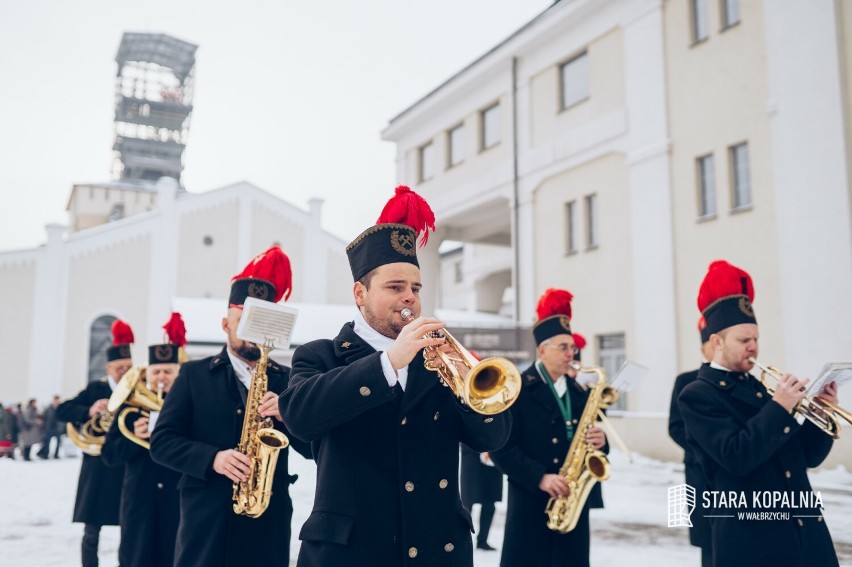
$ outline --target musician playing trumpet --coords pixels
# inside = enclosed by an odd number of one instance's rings
[[[697,379],[684,388],[678,399],[687,439],[703,471],[710,491],[736,496],[720,503],[696,493],[696,507],[692,513],[710,516],[714,565],[718,567],[765,565],[789,567],[836,566],[838,562],[817,494],[812,492],[806,469],[820,465],[831,450],[833,438],[809,421],[800,424],[793,412],[804,397],[807,380],[785,373],[773,394],[749,373],[758,354],[758,326],[753,307],[754,289],[749,273],[724,261],[716,261],[711,264],[699,290],[698,306],[705,318],[713,359],[700,367]],[[836,403],[836,387],[832,384],[817,396]]]
[[[125,469],[119,518],[121,533],[119,559],[121,567],[169,567],[173,564],[176,535],[180,516],[178,485],[180,474],[153,461],[145,444],[150,437],[150,418],[129,402],[122,404],[116,412],[116,422],[110,430],[102,450],[102,458],[107,465]],[[178,373],[182,348],[186,343],[184,323],[179,313],[174,313],[164,327],[169,341],[148,346],[148,366],[142,371],[147,384],[137,386],[152,392],[151,398],[163,401]],[[142,373],[133,369],[123,380]]]
[[[572,295],[567,290],[549,289],[540,298],[536,309],[539,320],[532,330],[537,347],[535,363],[523,372],[523,387],[517,403],[511,408],[513,428],[508,441],[502,449],[491,453],[492,460],[508,477],[508,504],[506,524],[500,567],[540,567],[589,566],[590,534],[589,509],[603,507],[601,484],[596,483],[583,506],[576,527],[565,534],[548,529],[545,512],[549,499],[569,495],[568,481],[559,473],[575,436],[582,435],[593,448],[608,453],[609,449],[604,431],[598,425],[581,432],[576,428],[590,394],[576,382],[577,372],[572,368],[580,357],[570,325]]]
[[[345,323],[335,339],[309,342],[295,349],[290,385],[280,399],[282,417],[289,430],[302,439],[312,441],[318,472],[314,510],[300,531],[299,566],[365,566],[400,567],[404,565],[472,567],[471,514],[461,506],[458,487],[459,441],[476,451],[494,450],[504,444],[512,421],[507,412],[486,416],[465,407],[439,380],[437,373],[424,368],[424,348],[444,346],[445,339],[427,336],[445,326],[440,321],[420,315],[421,277],[416,255],[416,241],[419,230],[434,229],[434,216],[426,203],[407,187],[397,187],[396,196],[388,202],[376,226],[367,229],[346,248],[354,282],[353,295],[358,308],[353,322]],[[411,310],[413,321],[403,315],[403,309]]]

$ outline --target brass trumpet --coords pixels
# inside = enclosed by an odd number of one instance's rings
[[[132,367],[121,379],[110,397],[108,404],[108,411],[114,413],[124,404],[129,404],[117,416],[119,430],[126,438],[143,447],[150,450],[150,442],[137,436],[126,424],[126,417],[133,413],[139,413],[143,417],[148,417],[151,411],[160,411],[163,403],[162,396],[162,382],[158,387],[158,391],[155,395],[146,385],[146,367]]]
[[[839,417],[852,425],[852,413],[832,403],[817,396],[803,398],[793,411],[793,415],[799,415],[810,421],[825,433],[831,435],[835,439],[839,439],[841,426]],[[784,373],[777,368],[760,364],[753,356],[748,359],[761,371],[759,380],[766,388],[770,396],[774,395],[777,385],[781,380]],[[770,383],[770,379],[775,381]]]
[[[428,334],[428,338],[444,338],[453,349],[454,353],[446,353],[436,347],[427,347],[424,352],[424,366],[428,370],[437,372],[443,385],[449,387],[462,404],[483,415],[493,415],[505,411],[516,402],[521,386],[520,374],[512,362],[503,357],[491,357],[478,361],[445,329]],[[401,317],[407,321],[413,320],[413,311],[404,307],[400,312]],[[434,364],[428,355],[432,350],[436,352],[440,363]],[[469,370],[463,378],[460,373],[457,364]]]

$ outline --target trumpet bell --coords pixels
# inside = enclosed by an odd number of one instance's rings
[[[510,407],[517,399],[521,386],[521,377],[516,367],[506,359],[498,357],[490,357],[479,362],[471,368],[464,382],[463,394],[464,400],[471,409],[483,415],[491,415],[501,413]]]

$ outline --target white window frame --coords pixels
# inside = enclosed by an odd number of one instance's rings
[[[465,135],[464,122],[452,128],[447,131],[447,163],[449,168],[459,165],[464,162],[465,156]]]
[[[752,196],[749,166],[749,155],[747,142],[743,142],[729,147],[730,174],[731,184],[731,202],[733,211],[744,210],[752,209]]]
[[[740,4],[740,0],[720,0],[722,29],[723,30],[736,25],[741,22]]]
[[[599,217],[599,204],[597,194],[589,194],[584,197],[586,234],[586,246],[587,250],[595,249],[600,245],[600,241],[598,221]]]
[[[715,175],[715,162],[713,153],[697,157],[695,161],[696,165],[697,192],[698,204],[698,214],[699,220],[703,220],[715,218],[717,214],[717,205]]]
[[[560,83],[560,110],[566,110],[588,99],[590,95],[590,76],[588,52],[584,51],[567,61],[561,64],[559,69]]]
[[[690,15],[691,35],[693,44],[699,43],[708,39],[709,35],[708,6],[706,0],[690,0]]]
[[[432,141],[430,141],[418,147],[418,178],[419,182],[427,181],[433,178],[435,173],[434,154],[434,145]]]
[[[577,201],[573,200],[565,203],[564,212],[565,210],[565,254],[574,254],[578,252],[578,239]]]
[[[500,144],[502,138],[501,123],[500,103],[498,102],[487,107],[480,111],[480,148],[482,152]]]

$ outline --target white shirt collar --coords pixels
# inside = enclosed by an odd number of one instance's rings
[[[567,381],[565,375],[562,375],[554,381],[553,385],[559,397],[563,397],[567,389]],[[548,379],[547,377],[542,375],[542,380],[546,382]],[[542,362],[538,361],[541,365],[541,367],[546,369]]]
[[[231,352],[230,349],[225,348],[236,376],[247,389],[250,389],[251,380],[253,372],[253,369],[244,361]]]
[[[112,376],[111,375],[107,375],[107,382],[112,392],[113,391],[114,391],[117,386],[118,382],[114,380]]]
[[[359,308],[354,319],[354,332],[378,352],[386,351],[394,345],[395,340],[385,336],[374,329],[367,323]]]
[[[731,372],[731,370],[722,366],[722,365],[718,364],[715,362],[711,361],[710,363],[710,367],[719,370],[726,372]]]

